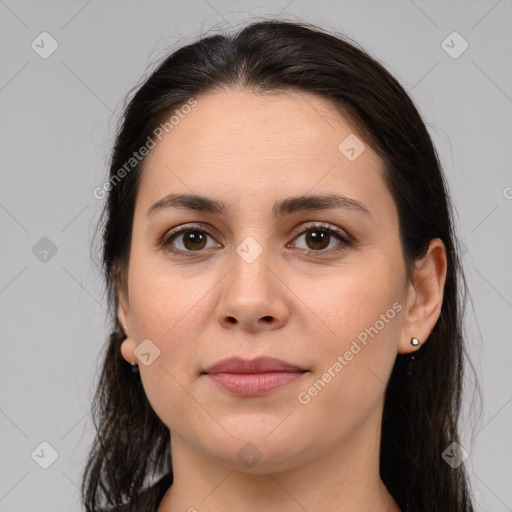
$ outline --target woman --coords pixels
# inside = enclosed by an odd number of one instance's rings
[[[116,141],[108,181],[94,193],[104,198],[103,261],[113,325],[93,406],[97,435],[83,479],[82,494],[86,510],[203,511],[307,510],[460,512],[473,510],[457,429],[465,351],[461,334],[461,274],[447,189],[433,144],[418,111],[400,85],[380,64],[350,43],[309,24],[269,21],[251,24],[233,36],[206,37],[173,53],[153,72],[129,102]]]

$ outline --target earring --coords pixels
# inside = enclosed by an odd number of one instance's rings
[[[138,371],[138,364],[136,362],[132,362],[130,363],[132,372],[137,373]]]
[[[407,373],[409,378],[412,374],[412,366],[414,359],[414,353],[409,355],[409,363]],[[416,347],[420,345],[420,341],[416,338],[412,337],[410,341],[411,345],[415,346]],[[407,511],[408,509],[408,503],[407,505]]]

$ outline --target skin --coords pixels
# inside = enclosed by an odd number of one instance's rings
[[[154,411],[170,430],[174,481],[159,507],[158,512],[194,511],[325,511],[400,511],[379,476],[379,448],[384,392],[397,354],[421,349],[440,315],[446,271],[445,245],[438,239],[432,240],[426,257],[416,262],[414,279],[407,279],[400,243],[397,208],[383,180],[383,162],[369,146],[352,162],[337,149],[341,141],[357,131],[322,98],[293,91],[259,95],[246,91],[225,90],[199,96],[197,105],[156,146],[149,155],[136,200],[126,292],[118,293],[118,315],[127,336],[120,349],[126,362],[138,362],[143,386]],[[217,361],[235,355],[250,359],[263,354],[285,360],[308,370],[300,379],[260,398],[233,396],[217,388],[200,372]],[[293,212],[275,221],[270,211],[275,200],[305,194],[339,193],[363,203],[371,215],[345,209]],[[316,383],[365,328],[373,326],[396,302],[402,307],[350,361],[305,405],[297,397]],[[227,216],[176,209],[161,210],[148,218],[145,211],[170,192],[199,194],[225,202],[230,209]],[[172,241],[175,248],[193,254],[190,258],[176,256],[158,246],[158,242],[171,228],[196,223],[210,233],[202,244],[182,233]],[[340,227],[354,239],[349,247],[332,236],[323,245],[309,236],[317,222]],[[161,353],[149,366],[142,365],[133,351],[147,337]],[[248,237],[255,238],[263,252],[249,264],[235,250]],[[236,454],[249,441],[262,458],[249,468]],[[423,343],[418,349],[409,343],[413,335]],[[293,232],[298,226],[304,234]]]

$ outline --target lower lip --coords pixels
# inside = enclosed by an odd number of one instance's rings
[[[280,372],[272,372],[249,374],[221,373],[207,374],[210,380],[219,387],[236,395],[250,397],[260,396],[286,385],[299,379],[305,372],[295,372],[284,371]]]

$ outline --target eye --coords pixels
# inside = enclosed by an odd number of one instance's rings
[[[212,238],[212,236],[200,226],[190,226],[190,225],[172,231],[164,236],[164,238],[160,244],[166,250],[180,256],[194,256],[193,252],[202,252],[203,249],[207,248],[207,238]],[[181,242],[181,247],[176,248],[174,244],[175,240]]]
[[[319,223],[305,228],[301,227],[296,229],[295,231],[300,233],[296,240],[305,235],[304,242],[305,240],[306,247],[301,247],[309,254],[320,252],[322,254],[330,254],[344,249],[350,245],[349,238],[340,228],[323,223]],[[340,242],[333,248],[332,247],[328,250],[324,250],[334,241]]]
[[[293,240],[297,240],[305,236],[306,247],[301,248],[309,255],[317,253],[320,255],[330,254],[342,250],[351,245],[349,236],[340,228],[323,223],[318,223],[310,226],[297,228],[293,231],[300,234]],[[207,246],[208,238],[214,238],[202,226],[196,225],[188,225],[173,230],[165,235],[159,243],[162,249],[179,257],[187,257],[199,255],[206,251],[203,250],[214,247],[220,247],[220,244]],[[333,248],[326,250],[335,240],[339,243]]]

